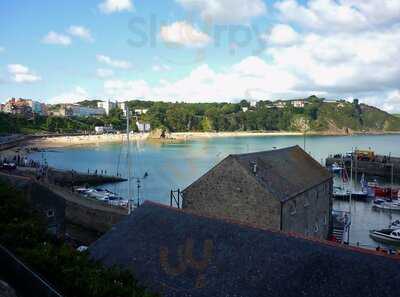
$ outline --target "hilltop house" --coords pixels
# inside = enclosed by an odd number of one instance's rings
[[[298,233],[307,236],[322,238],[328,237],[332,206],[332,194],[333,184],[332,177],[328,171],[298,146],[278,150],[229,156],[183,191],[183,209],[195,212],[238,221],[281,231]]]

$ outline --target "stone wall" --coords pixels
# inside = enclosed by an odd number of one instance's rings
[[[66,201],[66,221],[74,224],[99,233],[104,233],[110,230],[112,226],[121,221],[126,215],[121,213],[108,211],[104,210],[94,207],[88,207],[84,205],[69,201]]]
[[[315,187],[284,203],[282,210],[282,231],[289,232],[293,232],[322,239],[328,238],[331,217],[332,203],[332,179]]]
[[[214,168],[186,189],[183,191],[183,202],[182,207],[188,210],[213,216],[235,220],[250,224],[272,229],[280,230],[280,201],[271,197],[268,197],[265,191],[255,179],[232,157],[228,157]]]
[[[42,214],[43,218],[46,220],[49,231],[54,234],[63,235],[65,230],[65,202],[63,198],[55,194],[50,190],[36,182],[31,178],[12,175],[10,174],[0,173],[0,181],[10,185],[23,192],[30,201],[35,209]]]
[[[59,234],[64,234],[66,223],[71,223],[92,231],[100,233],[105,233],[115,224],[122,220],[127,214],[127,209],[119,207],[115,207],[106,205],[102,202],[82,197],[76,193],[71,192],[69,189],[37,181],[31,178],[2,173],[0,173],[0,181],[7,183],[18,189],[23,191],[32,202],[33,207],[42,213],[47,220],[49,231]]]

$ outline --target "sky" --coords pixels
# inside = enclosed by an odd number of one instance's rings
[[[136,99],[194,102],[235,102],[242,99],[259,100],[294,99],[314,94],[331,99],[358,99],[362,102],[379,107],[389,112],[400,112],[400,0],[151,0],[71,0],[65,1],[40,0],[1,0],[0,5],[0,103],[12,97],[30,98],[49,103],[72,102],[87,99],[131,100]]]

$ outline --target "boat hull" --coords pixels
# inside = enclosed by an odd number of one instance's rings
[[[393,245],[400,246],[400,240],[398,239],[391,238],[390,236],[382,233],[376,232],[376,230],[371,230],[369,236],[375,241],[387,244]]]

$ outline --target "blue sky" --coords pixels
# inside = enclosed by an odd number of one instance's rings
[[[11,97],[32,98],[51,103],[68,102],[84,99],[139,99],[181,101],[234,101],[244,98],[252,100],[263,99],[295,98],[315,93],[330,98],[356,98],[392,112],[400,111],[400,64],[398,57],[400,50],[400,1],[394,0],[279,0],[275,1],[253,0],[173,0],[155,1],[133,0],[89,0],[83,1],[15,0],[0,2],[0,101],[4,102]]]

